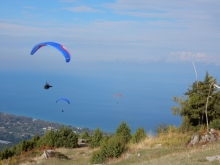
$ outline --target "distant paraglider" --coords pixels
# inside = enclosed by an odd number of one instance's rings
[[[43,43],[39,43],[32,48],[30,55],[34,55],[37,50],[45,46],[49,46],[48,45],[53,47],[60,51],[64,57],[67,63],[68,62],[71,60],[71,56],[67,49],[62,45],[58,43],[54,42],[41,42]]]
[[[70,101],[68,99],[64,98],[58,98],[60,99],[56,100],[56,103],[60,101],[64,101],[68,103],[69,105],[70,103]],[[64,110],[61,111],[64,112]]]
[[[52,87],[51,85],[50,85],[46,82],[45,86],[44,84],[44,89],[48,89]]]
[[[113,94],[113,98],[118,98],[122,98],[124,96],[121,94]],[[118,99],[117,99],[117,105],[119,101]]]
[[[56,104],[58,101],[64,101],[68,103],[69,105],[70,103],[70,101],[68,99],[64,98],[58,98],[60,99],[56,100]]]

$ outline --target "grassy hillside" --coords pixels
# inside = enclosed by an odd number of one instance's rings
[[[168,134],[155,137],[148,136],[145,140],[138,144],[129,144],[128,150],[124,153],[118,158],[113,159],[109,159],[103,164],[118,165],[146,165],[144,164],[153,165],[189,165],[197,165],[219,164],[219,161],[208,162],[206,159],[207,156],[214,156],[219,155],[220,148],[220,144],[218,141],[214,143],[208,144],[202,148],[202,144],[194,147],[185,147],[183,145],[190,136],[185,134],[169,133]],[[94,151],[98,150],[98,148],[94,149],[91,149],[86,146],[78,148],[73,149],[69,149],[61,148],[52,150],[61,154],[65,155],[70,159],[63,159],[55,158],[43,159],[39,157],[44,151],[31,151],[22,155],[18,157],[18,156],[2,161],[2,164],[17,164],[29,165],[33,164],[46,165],[90,165],[90,159]]]

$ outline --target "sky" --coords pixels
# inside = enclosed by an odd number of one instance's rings
[[[48,0],[43,2],[24,0],[15,1],[11,0],[4,1],[0,0],[0,69],[1,73],[17,73],[21,75],[25,72],[60,75],[64,74],[72,77],[79,76],[90,78],[107,79],[114,82],[116,80],[122,83],[113,83],[112,86],[118,85],[116,89],[123,88],[123,82],[126,80],[137,79],[130,85],[139,91],[148,86],[143,86],[148,78],[162,83],[176,82],[177,87],[181,89],[177,92],[176,88],[168,95],[182,95],[182,92],[187,89],[188,85],[195,81],[195,72],[192,63],[194,61],[198,75],[198,79],[202,80],[205,76],[205,72],[209,71],[214,77],[218,78],[218,71],[220,63],[220,30],[220,0],[187,0],[183,1],[169,0],[165,1],[161,0],[108,0],[104,1],[98,0]],[[66,47],[71,54],[71,61],[66,63],[60,52],[50,47],[43,48],[34,55],[30,57],[30,52],[34,45],[45,41],[52,41],[60,43]],[[142,85],[135,86],[134,84],[143,80]],[[18,81],[18,77],[17,79],[11,81]]]
[[[17,50],[7,50],[11,47],[19,48],[19,53],[30,51],[30,47],[33,47],[36,43],[44,41],[56,41],[65,45],[71,53],[75,61],[105,61],[110,62],[114,61],[139,62],[153,62],[162,60],[166,62],[170,61],[175,62],[190,61],[208,63],[219,64],[219,39],[220,35],[219,31],[220,25],[219,8],[220,2],[217,0],[189,0],[182,2],[171,0],[165,2],[161,0],[154,1],[136,0],[112,0],[104,2],[100,0],[49,0],[43,3],[29,1],[27,0],[15,1],[10,0],[1,2],[0,11],[0,32],[1,38],[0,43],[1,57],[1,61],[8,60],[3,54],[13,53]]]

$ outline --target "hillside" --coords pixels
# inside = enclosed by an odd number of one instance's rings
[[[49,122],[28,117],[11,115],[12,114],[7,114],[0,112],[0,140],[8,141],[12,143],[6,144],[0,143],[0,151],[7,146],[8,147],[10,147],[18,143],[23,140],[27,140],[32,138],[34,135],[38,135],[42,136],[47,130],[55,129],[54,130],[58,129],[63,125],[53,122]],[[87,128],[82,128],[71,126],[67,126],[70,128],[76,133],[79,134],[86,131],[92,133],[92,130]]]
[[[137,145],[130,145],[129,149],[124,153],[117,159],[111,159],[102,164],[117,165],[146,165],[144,164],[151,165],[178,165],[176,164],[183,165],[210,165],[208,164],[216,165],[220,163],[219,161],[215,160],[212,162],[208,162],[208,157],[211,157],[219,155],[220,143],[218,142],[207,144],[206,147],[202,147],[201,145],[193,147],[185,147],[182,145],[166,147],[161,146],[159,147],[153,146],[155,147],[150,147],[147,145],[153,141],[157,142],[158,138],[152,137],[152,139],[147,138],[146,140],[142,142]],[[91,157],[93,152],[98,149],[91,149],[87,147],[80,147],[82,148],[68,149],[64,148],[54,149],[53,151],[58,153],[66,155],[69,159],[50,158],[49,159],[41,158],[40,157],[44,151],[32,151],[24,155],[7,160],[5,160],[1,163],[7,164],[10,162],[18,162],[22,165],[33,165],[37,164],[42,165],[44,164],[51,165],[57,164],[62,165],[92,165],[89,161]]]

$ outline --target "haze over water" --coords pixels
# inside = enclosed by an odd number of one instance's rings
[[[124,64],[113,64],[108,66],[107,64],[98,64],[90,65],[92,74],[82,69],[77,72],[69,74],[68,70],[59,71],[55,74],[49,70],[42,72],[24,70],[19,72],[13,71],[1,72],[0,99],[0,111],[11,114],[25,116],[48,121],[53,121],[58,123],[80,127],[85,127],[93,129],[98,128],[105,131],[114,132],[115,128],[124,120],[133,132],[139,127],[144,127],[147,132],[152,131],[161,124],[171,124],[177,126],[181,123],[180,117],[173,116],[169,108],[176,105],[172,100],[173,95],[182,96],[187,89],[189,84],[196,80],[193,71],[193,66],[189,62],[187,69],[183,66],[172,64],[173,70],[168,74],[164,75],[163,72],[157,72],[157,65],[147,64],[138,65]],[[70,104],[61,101],[56,104],[56,98],[65,97],[70,100]],[[53,87],[48,90],[43,89],[46,80],[50,82]],[[113,97],[115,93],[123,94],[123,98]],[[146,70],[140,71],[140,67],[146,67]],[[149,72],[154,69],[154,74]],[[118,70],[114,69],[118,66]],[[205,77],[205,69],[203,72]],[[202,80],[204,76],[200,76]],[[165,66],[164,70],[167,70]]]

